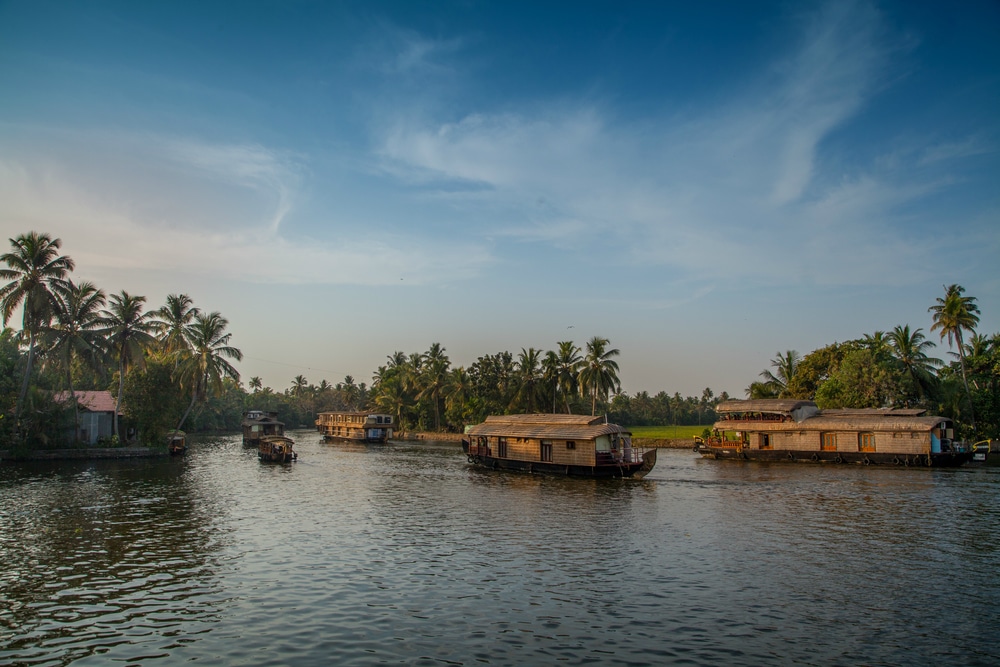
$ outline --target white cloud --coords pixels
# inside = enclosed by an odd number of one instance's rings
[[[440,122],[411,113],[387,126],[380,145],[386,171],[431,190],[448,191],[455,182],[473,182],[485,187],[460,193],[463,207],[471,207],[478,199],[484,213],[504,209],[503,231],[488,214],[469,218],[482,220],[482,235],[506,235],[561,247],[589,237],[605,248],[626,247],[637,261],[671,265],[689,271],[701,271],[711,261],[711,276],[718,281],[747,280],[769,283],[799,281],[827,284],[904,283],[933,269],[932,250],[916,229],[899,227],[897,210],[939,190],[943,183],[913,178],[911,162],[886,173],[876,164],[837,165],[841,173],[826,171],[816,157],[832,132],[851,120],[885,84],[895,43],[884,31],[878,11],[863,3],[831,3],[801,21],[791,52],[716,107],[693,110],[688,117],[665,116],[657,121],[625,123],[593,102],[574,107],[563,102],[495,113],[480,110],[456,121]],[[544,210],[531,204],[544,199]]]
[[[480,247],[454,242],[428,243],[418,238],[394,237],[392,244],[379,240],[377,234],[350,233],[341,238],[291,239],[280,230],[281,220],[293,206],[296,187],[295,171],[273,153],[259,147],[215,145],[157,139],[141,145],[132,139],[109,150],[109,137],[99,139],[105,152],[99,168],[88,171],[74,154],[20,159],[9,152],[0,161],[0,229],[9,237],[37,229],[62,238],[64,250],[89,271],[110,274],[118,270],[173,271],[250,282],[342,284],[395,284],[402,279],[410,285],[459,279],[491,259]],[[393,266],[392,272],[371,270],[374,256],[381,266]],[[129,168],[142,161],[139,174]],[[206,205],[218,216],[205,216]],[[340,223],[356,230],[364,225]]]

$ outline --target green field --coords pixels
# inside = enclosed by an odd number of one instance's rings
[[[627,427],[635,438],[666,439],[674,439],[678,438],[691,439],[695,436],[700,436],[705,428],[711,428],[709,425],[693,426],[641,426]]]

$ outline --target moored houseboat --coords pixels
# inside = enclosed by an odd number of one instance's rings
[[[277,420],[277,413],[259,410],[249,410],[243,413],[242,429],[244,446],[257,446],[263,436],[275,435],[280,436],[284,435],[284,423]]]
[[[317,430],[327,439],[349,440],[376,443],[384,443],[394,436],[394,425],[392,415],[382,413],[360,412],[328,411],[319,413],[316,420]]]
[[[186,436],[185,432],[177,430],[171,430],[167,436],[167,444],[169,455],[182,455],[186,453]]]
[[[776,461],[793,461],[930,466],[960,466],[972,458],[972,450],[954,439],[954,424],[947,418],[925,415],[923,409],[844,409],[820,410],[813,401],[777,399],[726,400],[714,408],[719,416],[711,437],[697,445],[697,450],[707,458]]]
[[[656,463],[656,448],[645,450],[632,446],[631,434],[621,426],[607,423],[604,417],[558,414],[516,414],[489,417],[482,423],[472,427],[463,441],[463,450],[470,462],[487,468],[591,477],[644,477]]]
[[[261,461],[265,462],[288,463],[297,459],[297,454],[293,448],[294,442],[291,438],[281,435],[267,435],[260,438],[258,446],[258,457]]]

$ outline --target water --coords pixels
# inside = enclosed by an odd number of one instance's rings
[[[467,464],[455,443],[324,444],[314,432],[293,432],[300,461],[286,466],[264,465],[234,437],[194,439],[184,459],[0,465],[0,665],[371,665],[646,665],[651,664],[1000,665],[995,613],[1000,598],[1000,469],[935,470],[704,461],[688,451],[660,450],[658,465],[645,480],[593,481],[476,470]]]

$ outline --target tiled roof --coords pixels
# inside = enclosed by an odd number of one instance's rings
[[[81,408],[93,412],[115,412],[115,397],[108,391],[74,391],[78,403]],[[54,400],[58,403],[68,403],[71,399],[71,393],[66,391],[54,393]]]

